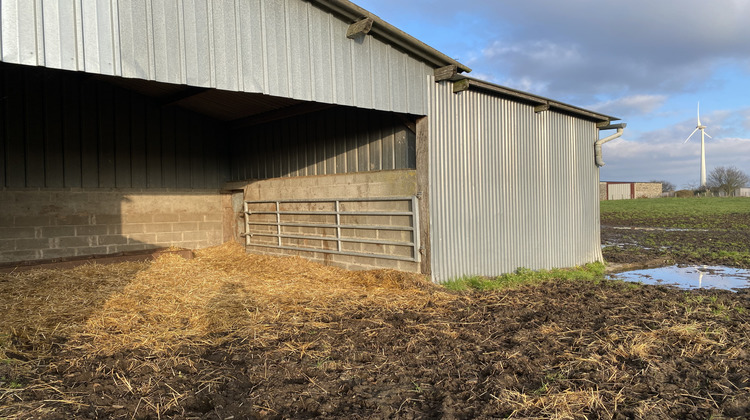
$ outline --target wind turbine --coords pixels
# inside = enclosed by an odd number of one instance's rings
[[[691,138],[696,131],[700,130],[701,134],[701,159],[700,182],[700,186],[705,188],[706,184],[706,178],[705,155],[705,136],[712,138],[709,134],[705,132],[706,125],[701,125],[699,111],[699,103],[698,101],[697,114],[697,126],[684,142],[684,144]]]

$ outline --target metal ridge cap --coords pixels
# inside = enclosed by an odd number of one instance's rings
[[[370,33],[375,33],[388,41],[405,49],[405,50],[425,59],[435,66],[440,67],[448,65],[455,65],[460,71],[467,72],[472,72],[470,68],[394,26],[372,13],[348,0],[309,0],[313,3],[319,4],[330,10],[335,12],[352,20],[353,22],[363,18],[368,18],[372,19],[374,23]]]
[[[474,78],[463,75],[458,75],[450,80],[455,81],[466,79],[470,85],[468,86],[488,91],[520,99],[539,105],[548,105],[552,108],[577,114],[605,121],[618,121],[620,118],[607,115],[592,111],[579,107],[554,100],[537,95]]]

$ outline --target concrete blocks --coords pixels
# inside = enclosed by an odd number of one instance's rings
[[[390,259],[387,257],[412,258],[414,253],[413,243],[413,234],[410,230],[366,229],[365,226],[392,227],[410,229],[414,221],[411,215],[340,215],[340,224],[359,227],[341,229],[341,238],[355,241],[342,241],[341,252],[357,255],[322,252],[318,250],[337,250],[336,229],[331,228],[300,226],[287,226],[282,228],[282,234],[299,236],[326,237],[326,240],[316,239],[282,238],[282,246],[305,248],[305,250],[291,250],[274,248],[278,238],[256,235],[251,237],[247,251],[272,255],[298,255],[313,260],[350,269],[392,268],[401,270],[419,272],[419,262]],[[335,199],[358,198],[411,197],[417,194],[416,172],[412,170],[387,171],[270,179],[252,182],[245,187],[245,199],[249,201],[304,200],[324,199],[334,201],[281,203],[279,210],[290,212],[330,212],[335,210]],[[412,200],[395,200],[341,202],[340,211],[393,213],[412,211]],[[281,215],[281,222],[315,225],[336,224],[336,215]],[[251,233],[276,233],[276,226],[266,226],[262,223],[276,223],[276,216],[272,214],[250,214],[248,220],[258,224],[251,227]],[[252,203],[250,212],[275,211],[276,203]],[[368,241],[379,240],[401,243],[405,245],[373,244]]]
[[[199,248],[221,244],[223,236],[222,203],[220,192],[213,190],[121,190],[107,189],[43,190],[4,190],[0,191],[0,263],[5,263],[124,252],[171,246],[190,248]]]

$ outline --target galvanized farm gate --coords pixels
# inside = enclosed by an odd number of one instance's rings
[[[352,198],[344,199],[303,199],[248,201],[244,202],[245,224],[245,245],[285,250],[303,251],[416,262],[420,261],[418,200],[416,196],[406,197]]]

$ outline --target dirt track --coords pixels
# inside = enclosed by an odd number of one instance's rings
[[[507,291],[455,294],[395,272],[351,273],[292,259],[244,256],[226,248],[206,251],[190,262],[167,256],[151,264],[134,264],[110,270],[111,277],[82,269],[0,277],[0,295],[9,296],[0,325],[0,418],[314,418],[705,418],[750,416],[749,292],[687,292],[613,282],[554,282]],[[89,282],[85,292],[65,293],[79,277]],[[242,269],[230,268],[223,259],[242,259]],[[285,267],[271,277],[260,274],[272,267]],[[45,312],[38,317],[23,317],[26,309]]]

